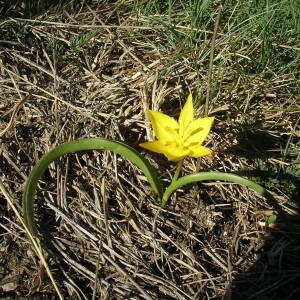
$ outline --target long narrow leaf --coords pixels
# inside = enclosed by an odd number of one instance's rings
[[[280,216],[286,219],[287,218],[287,214],[282,208],[270,192],[263,187],[249,180],[233,174],[224,173],[220,172],[203,172],[184,176],[173,182],[171,184],[164,193],[162,201],[163,206],[168,200],[170,196],[174,191],[183,186],[194,182],[205,181],[212,181],[210,180],[219,181],[227,181],[243,185],[248,187],[252,189],[262,196],[265,197],[270,205],[273,206]]]
[[[34,200],[38,182],[51,162],[64,155],[81,151],[96,150],[109,150],[121,155],[138,166],[142,170],[159,201],[162,199],[163,190],[157,174],[154,169],[145,158],[140,155],[136,150],[122,143],[98,138],[94,138],[90,139],[85,139],[69,142],[58,146],[43,156],[37,164],[33,168],[26,182],[23,197],[23,207],[24,221],[30,231],[33,235],[38,236],[38,233],[34,216]]]

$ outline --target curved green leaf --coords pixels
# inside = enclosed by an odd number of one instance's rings
[[[159,201],[162,199],[163,190],[157,174],[153,167],[150,164],[141,154],[134,149],[120,142],[105,140],[107,139],[94,138],[68,142],[58,146],[43,156],[37,164],[33,168],[26,182],[23,197],[23,207],[24,221],[31,233],[37,236],[38,234],[34,217],[34,198],[37,187],[38,181],[41,177],[51,162],[64,155],[77,152],[91,150],[109,150],[121,155],[138,166],[147,178],[151,186]]]
[[[246,186],[252,189],[262,196],[266,198],[269,204],[272,205],[279,215],[286,219],[287,213],[282,209],[280,205],[276,200],[270,193],[270,192],[263,187],[249,180],[233,174],[224,173],[220,172],[203,172],[184,176],[173,182],[170,185],[165,191],[163,195],[162,201],[162,205],[166,204],[170,196],[174,191],[183,186],[194,182],[203,181],[213,180],[222,181],[228,181]]]

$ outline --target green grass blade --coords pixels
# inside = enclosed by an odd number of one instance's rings
[[[269,204],[274,207],[274,208],[278,213],[281,217],[286,218],[288,214],[282,209],[280,205],[267,189],[249,180],[233,174],[224,173],[220,172],[202,172],[194,174],[183,176],[176,181],[171,183],[164,193],[162,203],[163,206],[167,202],[171,194],[176,190],[184,185],[193,183],[193,182],[217,180],[218,181],[227,181],[243,185],[248,187],[252,189],[262,196],[266,198]]]
[[[23,207],[24,221],[31,233],[37,237],[38,233],[34,217],[34,198],[38,182],[51,162],[64,155],[81,151],[96,150],[109,150],[121,155],[138,166],[147,178],[154,192],[160,201],[162,198],[163,190],[157,174],[154,169],[145,158],[141,156],[139,152],[128,146],[122,143],[98,138],[93,138],[91,139],[85,139],[69,142],[58,146],[43,156],[37,164],[33,168],[26,182],[23,197]]]

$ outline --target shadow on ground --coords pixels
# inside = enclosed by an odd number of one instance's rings
[[[224,299],[228,299],[237,300],[241,299],[278,300],[286,299],[293,300],[300,299],[300,288],[299,284],[300,274],[300,219],[299,212],[300,184],[297,169],[291,174],[290,169],[286,168],[275,169],[264,165],[264,167],[249,171],[249,170],[242,171],[237,175],[246,176],[271,189],[275,187],[282,192],[287,192],[290,196],[288,203],[284,203],[285,211],[290,214],[288,221],[278,218],[277,222],[268,228],[264,246],[262,251],[257,251],[257,260],[249,270],[239,273],[232,282]],[[240,145],[243,150],[249,149],[243,153],[247,157],[255,158],[261,160],[270,156],[270,151],[281,142],[277,139],[268,135],[268,133],[260,132],[258,138],[251,134],[251,140],[241,139],[241,144],[231,150],[235,152]]]
[[[254,265],[246,272],[239,274],[232,283],[226,299],[273,299],[300,299],[300,293],[299,281],[300,273],[300,261],[299,257],[300,239],[299,231],[295,231],[283,224],[276,224],[275,228],[270,229],[270,235],[266,237],[264,249],[263,253],[258,253],[258,258]],[[299,215],[295,220],[299,225]]]

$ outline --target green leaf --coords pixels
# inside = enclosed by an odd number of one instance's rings
[[[285,212],[277,201],[268,190],[261,186],[249,180],[233,174],[224,173],[220,172],[203,172],[184,176],[173,182],[170,185],[165,191],[162,200],[162,205],[164,205],[168,200],[170,196],[174,191],[183,186],[187,184],[190,184],[194,182],[215,180],[218,181],[227,181],[243,185],[248,187],[252,189],[262,196],[265,197],[269,205],[273,206],[280,216],[287,219],[287,213]]]
[[[134,149],[120,142],[105,140],[107,139],[94,138],[90,139],[85,139],[69,142],[58,146],[43,156],[37,164],[33,168],[25,184],[25,187],[23,195],[23,207],[24,221],[32,235],[38,236],[37,228],[34,216],[34,199],[38,182],[49,165],[51,163],[58,158],[67,154],[91,150],[109,150],[121,155],[139,167],[146,177],[158,199],[158,203],[162,198],[163,190],[157,174],[153,167],[150,164],[141,154]]]
[[[277,215],[272,215],[268,217],[266,223],[269,225],[271,225],[275,223],[277,219]]]

